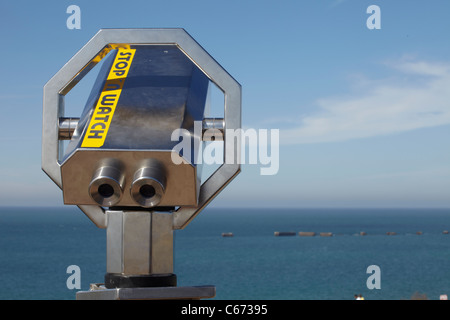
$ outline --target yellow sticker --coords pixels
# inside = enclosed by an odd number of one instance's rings
[[[81,147],[86,147],[97,148],[103,146],[119,99],[122,91],[123,86],[135,54],[135,49],[129,49],[119,48],[102,91],[98,100],[83,140]]]

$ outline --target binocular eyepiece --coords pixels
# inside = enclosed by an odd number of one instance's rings
[[[143,167],[136,171],[130,189],[131,195],[134,201],[138,204],[143,207],[153,207],[159,204],[161,200],[164,195],[165,187],[165,177],[162,170],[156,167]]]
[[[108,207],[113,206],[119,202],[123,194],[123,187],[124,177],[120,170],[112,166],[104,166],[97,169],[91,182],[89,186],[89,193],[93,200],[102,206],[106,206]]]
[[[163,166],[156,164],[140,167],[134,174],[129,190],[130,195],[136,205],[147,208],[157,206],[161,201],[164,195],[166,182],[165,174]],[[108,207],[114,206],[120,202],[124,194],[125,179],[125,175],[121,169],[116,166],[108,164],[100,167],[96,170],[89,185],[89,194],[93,200],[101,206]]]

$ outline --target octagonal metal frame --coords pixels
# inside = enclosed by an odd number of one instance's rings
[[[64,117],[64,97],[110,50],[123,45],[176,45],[224,94],[225,99],[224,104],[224,162],[200,187],[198,207],[179,207],[173,214],[173,229],[182,229],[222,191],[240,171],[240,157],[241,102],[242,98],[241,85],[182,28],[174,28],[172,29],[102,29],[65,64],[44,86],[43,105],[42,150],[42,170],[62,189],[61,167],[59,161],[62,147],[58,138],[58,129],[59,118]],[[107,224],[105,211],[102,207],[93,205],[80,205],[78,206],[99,228],[106,228]],[[227,143],[227,130],[234,130],[236,139],[233,143]]]

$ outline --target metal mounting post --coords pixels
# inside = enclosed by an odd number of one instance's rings
[[[107,273],[105,277],[105,288],[126,287],[135,287],[176,286],[176,277],[173,273],[173,244],[172,213],[164,213],[149,211],[107,211]]]
[[[120,211],[111,210],[106,211],[107,219],[107,272],[105,276],[105,283],[101,285],[91,285],[91,290],[77,293],[77,300],[106,299],[192,299],[211,298],[215,296],[215,287],[211,286],[189,287],[177,287],[177,280],[173,266],[173,214],[169,212],[145,211]]]

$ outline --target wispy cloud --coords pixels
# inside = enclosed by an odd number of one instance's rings
[[[318,99],[316,103],[318,109],[316,113],[304,117],[297,127],[280,131],[281,144],[294,144],[332,142],[390,134],[428,127],[450,124],[450,63],[440,63],[421,61],[401,61],[394,64],[389,62],[388,66],[396,72],[395,81],[390,78],[384,81],[376,80],[365,80],[364,84],[358,87],[360,91],[356,95],[324,98]]]

